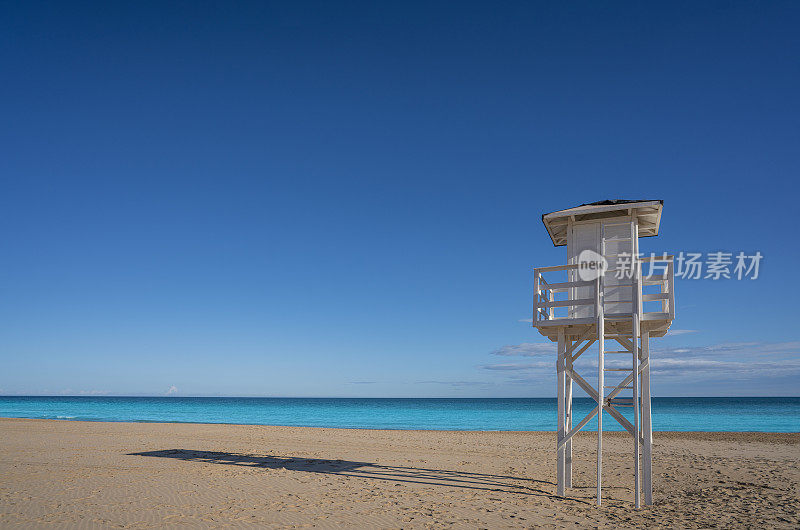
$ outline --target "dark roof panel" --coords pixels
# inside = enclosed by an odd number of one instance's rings
[[[627,210],[626,205],[632,205],[637,211],[641,221],[647,220],[645,225],[640,225],[640,237],[649,237],[657,235],[660,222],[660,217],[663,204],[663,200],[644,200],[609,199],[605,200],[582,204],[568,209],[555,211],[542,215],[542,220],[555,246],[561,246],[566,244],[566,238],[567,218],[572,218],[577,221],[598,219],[618,215],[618,212]]]

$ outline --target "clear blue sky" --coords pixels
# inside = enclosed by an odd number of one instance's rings
[[[653,376],[655,395],[799,395],[800,382],[798,199],[800,167],[800,4],[793,2],[578,3],[164,2],[5,2],[0,10],[0,151],[0,260],[0,394],[93,393],[205,395],[333,396],[553,396],[554,359],[529,323],[533,267],[564,263],[565,248],[553,248],[539,219],[542,213],[606,198],[665,199],[661,237],[642,240],[643,251],[761,252],[764,256],[758,281],[678,281],[676,335],[652,341],[655,354],[666,360]]]

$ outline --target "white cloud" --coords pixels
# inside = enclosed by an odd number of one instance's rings
[[[550,368],[555,370],[555,362],[543,362],[529,363],[506,363],[486,365],[481,367],[487,370],[500,371],[510,371],[529,370],[543,368]]]
[[[698,330],[684,329],[670,329],[667,334],[667,336],[675,336],[689,334],[698,332]]]
[[[492,385],[496,384],[492,382],[472,381],[445,381],[430,380],[426,381],[419,381],[415,383],[420,384],[431,384],[446,385],[458,387],[478,386],[487,385]]]
[[[174,385],[173,385],[169,387],[170,388],[166,391],[165,395],[173,395],[177,393],[178,393],[178,388]]]
[[[653,377],[687,380],[707,379],[711,377],[731,379],[750,379],[768,376],[783,376],[800,375],[800,360],[769,361],[763,362],[750,362],[694,358],[685,359],[681,358],[655,358],[651,360]]]
[[[555,343],[550,342],[546,343],[524,343],[516,345],[505,345],[491,352],[492,355],[505,356],[538,356],[555,355],[556,351],[556,347]]]
[[[800,341],[792,341],[788,342],[771,343],[759,342],[740,342],[722,343],[704,346],[687,346],[663,349],[653,348],[652,353],[654,357],[665,354],[679,354],[691,356],[705,356],[709,355],[722,356],[740,356],[744,359],[748,359],[754,356],[791,356],[800,357]]]
[[[83,390],[75,391],[71,388],[66,388],[60,392],[61,395],[70,396],[93,396],[106,395],[110,393],[108,391],[92,389],[93,390]]]
[[[753,380],[779,376],[800,376],[800,341],[769,343],[752,341],[721,343],[702,346],[688,346],[651,350],[652,375],[657,380],[693,381],[712,380]],[[497,372],[505,372],[507,381],[536,381],[555,372],[555,343],[523,343],[516,345],[506,345],[491,352],[492,355],[529,357],[538,356],[552,356],[548,361],[487,364],[480,368]],[[580,374],[593,374],[597,367],[596,350],[592,349],[575,362],[575,366]],[[614,356],[606,359],[607,366],[612,367],[621,362],[629,364]]]
[[[750,341],[752,342],[731,342],[700,346],[684,346],[668,348],[651,347],[653,357],[660,355],[672,355],[679,354],[689,356],[703,356],[712,354],[716,356],[725,355],[735,356],[740,355],[744,358],[750,358],[755,355],[786,355],[800,358],[800,341],[794,341],[773,343]],[[523,356],[527,357],[542,356],[556,356],[556,344],[551,342],[543,343],[524,343],[513,345],[505,345],[490,352],[491,355],[504,356]],[[691,333],[696,330],[676,330],[680,334]]]

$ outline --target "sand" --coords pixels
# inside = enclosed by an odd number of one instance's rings
[[[613,432],[604,436],[604,506],[594,506],[595,435],[583,432],[576,438],[574,485],[565,498],[555,496],[554,433],[401,431],[188,424],[115,423],[4,419],[0,422],[0,527],[85,526],[126,527],[182,526],[191,527],[244,526],[271,527],[459,527],[482,528],[515,527],[749,527],[796,528],[800,525],[800,434],[720,433],[656,433],[654,445],[654,507],[633,510],[631,439]]]

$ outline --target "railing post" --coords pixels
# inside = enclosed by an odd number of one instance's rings
[[[539,273],[538,269],[534,269],[534,289],[533,306],[532,325],[535,326],[538,320],[539,312],[538,306],[539,300]]]
[[[668,260],[667,273],[667,287],[669,295],[669,316],[670,320],[674,320],[675,311],[674,292],[674,264],[672,259]]]

